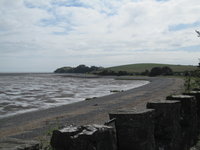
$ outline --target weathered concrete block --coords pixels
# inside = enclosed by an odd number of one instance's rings
[[[60,130],[57,130],[53,131],[53,134],[51,140],[51,146],[56,150],[116,150],[117,148],[116,136],[113,128],[108,126],[100,125],[89,125],[85,126],[78,126],[80,127],[74,126],[69,126]]]
[[[188,149],[188,147],[194,144],[197,138],[197,132],[198,134],[197,125],[198,125],[197,118],[197,109],[196,100],[194,96],[184,95],[172,95],[167,97],[167,100],[179,100],[181,103],[181,118],[180,123],[182,130],[182,145],[185,147],[181,149]]]
[[[112,119],[104,123],[104,125],[112,127],[114,130],[116,136],[116,127],[115,123],[116,119],[114,119],[116,118]]]
[[[180,109],[181,105],[179,101],[170,101],[162,100],[164,101],[151,102],[147,103],[147,108],[155,109],[155,127],[154,131],[156,147],[156,150],[161,150],[159,149],[168,150],[180,150],[181,138],[180,116]]]
[[[146,109],[144,110],[118,110],[109,114],[110,118],[111,119],[116,118],[115,123],[117,135],[118,146],[118,150],[153,150],[155,149],[154,130],[154,110],[150,109]]]
[[[198,132],[200,132],[200,91],[189,91],[191,92],[184,93],[182,94],[187,95],[194,96],[196,98],[197,106],[197,110],[198,124]]]

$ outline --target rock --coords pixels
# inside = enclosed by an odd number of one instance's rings
[[[53,134],[51,140],[51,146],[56,150],[115,150],[117,149],[116,145],[116,136],[113,128],[108,126],[102,125],[88,125],[86,126],[69,126],[62,129],[53,131]]]
[[[180,109],[181,105],[179,101],[171,101],[161,100],[163,101],[151,102],[147,103],[147,108],[155,109],[155,127],[154,131],[156,147],[156,150],[162,149],[167,150],[180,150],[181,138],[180,116]]]
[[[154,132],[154,110],[150,109],[146,109],[144,110],[118,110],[109,114],[110,118],[111,119],[115,119],[115,123],[117,135],[118,145],[118,150],[153,150],[155,149]]]
[[[172,95],[167,97],[167,100],[177,100],[181,102],[181,118],[180,123],[182,131],[182,144],[180,144],[184,147],[181,149],[187,149],[194,144],[197,140],[198,132],[197,128],[198,124],[197,117],[197,104],[196,100],[194,96],[184,95]]]

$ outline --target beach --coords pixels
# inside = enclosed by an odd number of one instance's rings
[[[143,109],[146,105],[147,102],[152,101],[163,99],[168,95],[177,94],[183,91],[183,86],[184,82],[183,79],[177,78],[156,77],[152,78],[146,77],[134,77],[131,79],[142,80],[147,80],[151,82],[143,86],[122,92],[85,101],[78,102],[70,104],[47,109],[43,110],[35,111],[8,117],[0,119],[0,139],[8,137],[23,139],[36,139],[41,136],[42,136],[52,129],[65,125],[69,125],[73,124],[77,125],[96,124],[103,124],[109,120],[108,112],[114,111],[118,109]]]

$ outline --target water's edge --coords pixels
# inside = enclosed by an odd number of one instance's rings
[[[0,74],[0,118],[3,118],[19,114],[27,113],[28,112],[41,110],[77,102],[98,97],[106,96],[118,91],[124,91],[142,86],[147,84],[150,82],[144,79],[145,80],[141,80],[142,78],[136,78],[126,77],[102,77],[90,75],[74,74],[41,74],[22,73],[18,74]]]

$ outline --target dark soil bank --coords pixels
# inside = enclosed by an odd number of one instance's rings
[[[139,109],[145,107],[147,102],[157,100],[164,99],[167,95],[179,93],[183,90],[183,80],[176,78],[134,78],[137,79],[145,79],[151,81],[150,83],[141,87],[107,96],[71,104],[49,109],[32,112],[18,115],[2,119],[0,119],[0,139],[7,137],[13,137],[23,139],[33,139],[45,134],[50,130],[55,127],[62,125],[66,125],[75,124],[79,125],[88,124],[104,124],[104,122],[108,120],[108,113],[116,109],[126,108],[129,109]]]

